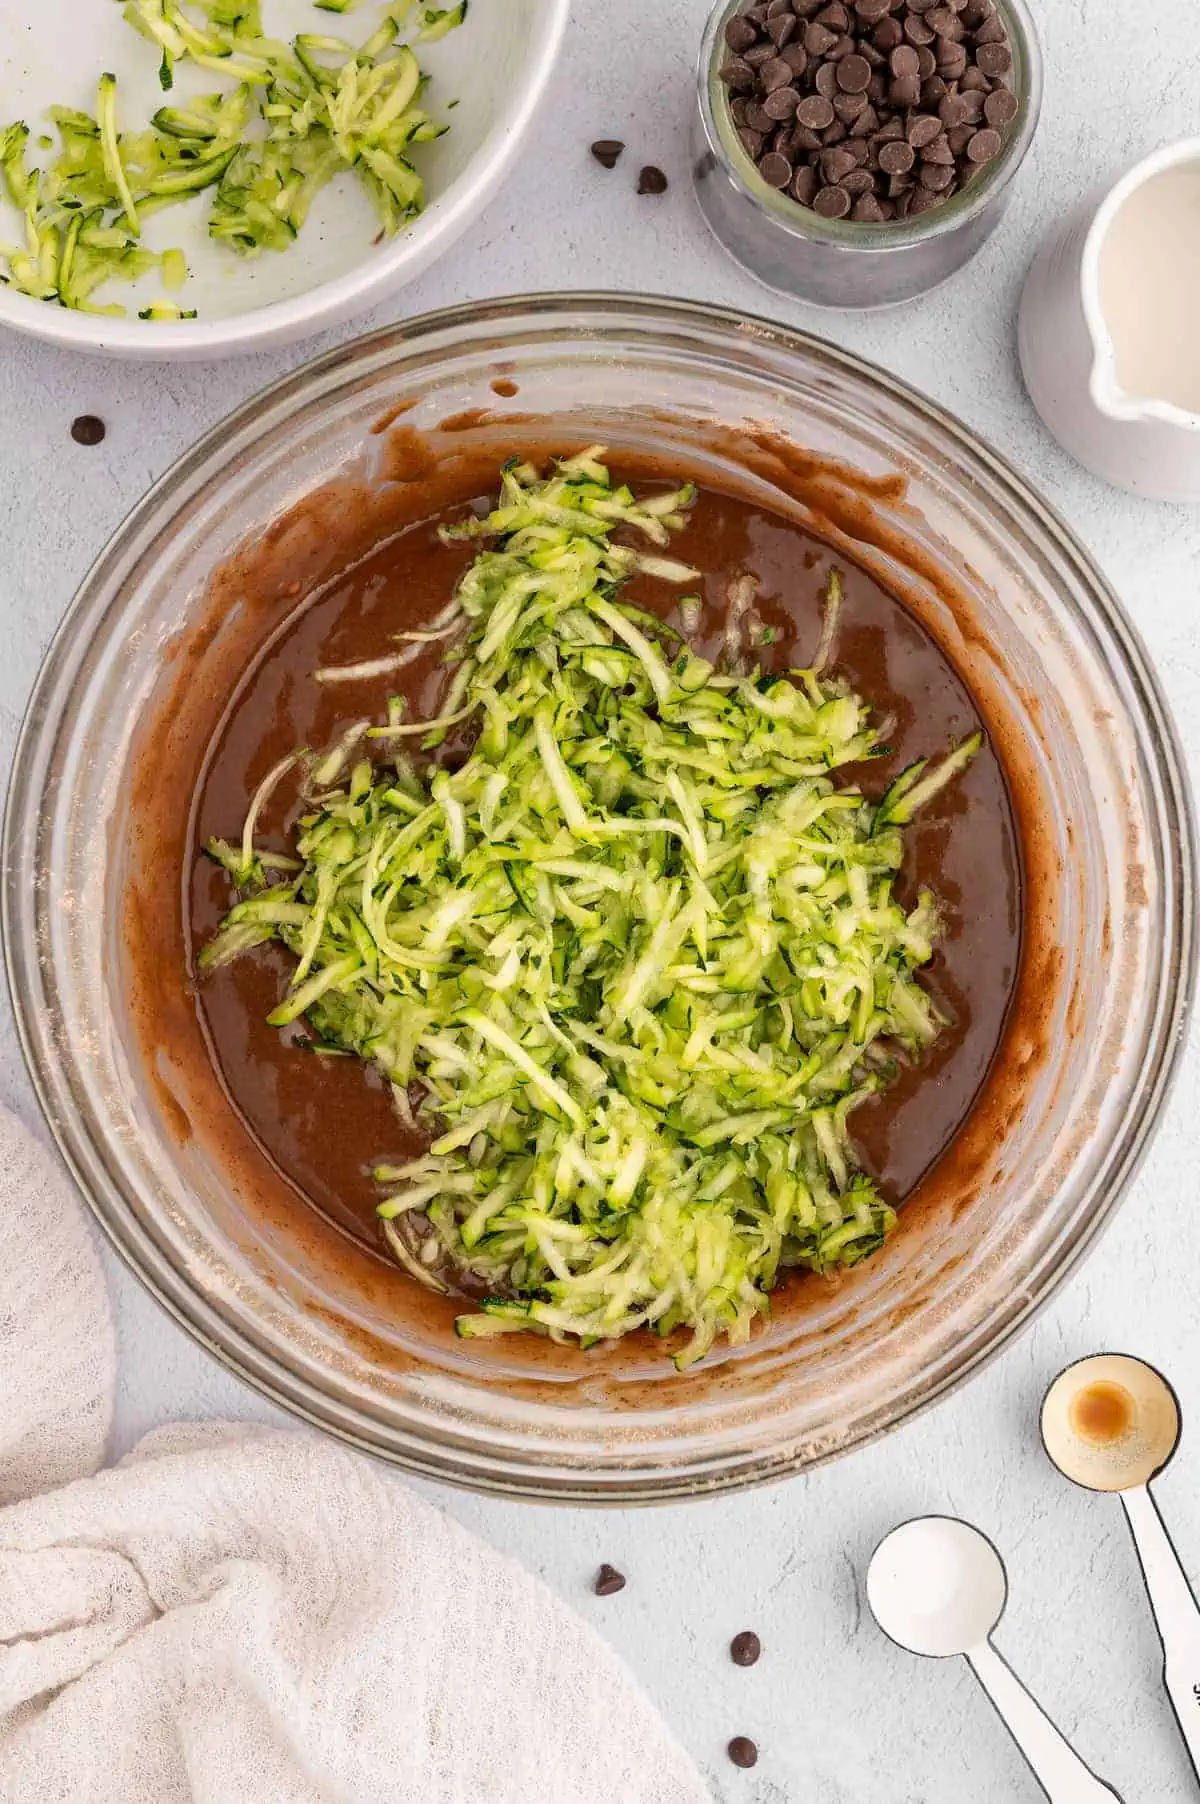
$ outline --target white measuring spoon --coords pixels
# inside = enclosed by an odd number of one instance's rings
[[[1200,1778],[1200,1610],[1148,1485],[1172,1459],[1181,1437],[1181,1413],[1175,1393],[1163,1375],[1143,1361],[1125,1355],[1103,1354],[1078,1362],[1059,1375],[1044,1398],[1041,1421],[1043,1441],[1049,1457],[1063,1475],[1082,1488],[1119,1494],[1135,1543],[1164,1654],[1164,1683],[1194,1768]]]
[[[889,1638],[911,1653],[930,1658],[965,1657],[1052,1804],[1120,1804],[1119,1794],[1098,1778],[1076,1753],[993,1646],[990,1638],[1004,1613],[1008,1587],[1004,1563],[992,1543],[977,1529],[957,1519],[931,1516],[907,1522],[890,1533],[875,1551],[867,1575],[867,1597],[874,1619]]]

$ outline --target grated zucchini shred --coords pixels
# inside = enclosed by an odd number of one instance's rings
[[[587,1346],[646,1327],[673,1336],[680,1369],[705,1355],[718,1338],[744,1343],[786,1267],[828,1272],[874,1253],[895,1223],[894,1210],[854,1158],[852,1112],[934,1042],[943,1023],[918,977],[938,938],[938,906],[926,890],[908,910],[896,898],[905,852],[901,823],[970,761],[982,742],[976,733],[937,767],[903,773],[876,804],[836,773],[880,751],[869,707],[833,675],[829,635],[821,639],[822,673],[741,674],[706,663],[665,623],[622,597],[622,584],[642,567],[685,587],[698,573],[661,550],[685,526],[692,488],[641,499],[612,480],[596,446],[541,473],[515,460],[504,469],[497,508],[442,532],[481,545],[458,586],[448,703],[433,723],[406,722],[394,698],[385,725],[366,730],[389,749],[411,732],[430,753],[464,720],[478,733],[464,764],[370,761],[361,723],[318,766],[322,784],[295,830],[294,858],[212,842],[240,897],[199,959],[210,969],[270,939],[288,947],[298,966],[273,1023],[305,1017],[319,1047],[373,1060],[431,1138],[423,1157],[378,1171],[384,1232],[405,1269],[438,1289],[457,1274],[492,1294],[457,1326],[468,1339],[529,1329]],[[836,615],[841,579],[833,576],[827,605]]]
[[[419,104],[427,79],[411,46],[400,38],[404,6],[393,6],[361,45],[304,32],[287,44],[264,38],[258,0],[126,0],[122,16],[160,54],[159,85],[171,93],[177,68],[186,63],[231,85],[160,107],[145,131],[121,130],[116,77],[107,72],[98,79],[95,116],[65,107],[49,108],[59,136],[58,154],[43,168],[29,169],[30,130],[23,121],[0,129],[0,171],[7,196],[22,217],[22,243],[0,246],[0,281],[38,299],[81,311],[121,314],[120,304],[99,305],[92,297],[103,282],[136,280],[159,268],[169,289],[188,273],[179,249],[153,254],[141,245],[142,220],[163,208],[210,191],[209,235],[242,256],[288,249],[296,240],[317,194],[337,173],[354,170],[373,203],[383,235],[392,235],[425,207],[424,184],[411,159],[413,150],[448,130]],[[414,44],[434,41],[464,21],[465,1],[450,9],[423,8],[412,24]],[[142,319],[165,320],[196,317],[172,302],[160,302],[139,310]],[[327,0],[327,10],[349,11],[351,1]]]

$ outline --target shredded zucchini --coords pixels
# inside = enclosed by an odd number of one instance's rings
[[[905,854],[900,824],[979,750],[976,734],[934,771],[898,778],[878,805],[835,773],[879,752],[869,707],[832,674],[833,644],[822,636],[822,672],[734,674],[697,657],[670,626],[621,598],[623,581],[648,566],[686,586],[698,573],[657,550],[685,525],[692,488],[641,499],[613,480],[594,446],[544,476],[515,460],[504,470],[498,507],[444,533],[482,545],[458,586],[447,704],[432,722],[407,722],[396,699],[370,735],[382,749],[419,736],[427,753],[468,720],[475,744],[462,766],[365,759],[362,722],[308,768],[309,809],[296,830],[293,860],[255,850],[255,822],[264,792],[288,773],[276,766],[256,798],[240,846],[211,842],[240,896],[200,958],[206,970],[273,939],[297,959],[290,990],[270,1019],[281,1025],[304,1015],[318,1045],[375,1062],[407,1115],[414,1086],[430,1150],[406,1166],[379,1169],[386,1236],[406,1270],[439,1287],[456,1272],[490,1288],[492,1299],[457,1324],[466,1338],[528,1329],[588,1345],[642,1328],[686,1333],[674,1356],[686,1368],[721,1338],[744,1342],[783,1269],[849,1267],[881,1246],[896,1214],[856,1161],[849,1118],[907,1060],[920,1059],[943,1025],[917,974],[934,952],[939,912],[929,891],[907,910],[896,894]]]
[[[160,54],[160,84],[174,91],[176,70],[188,62],[235,85],[159,108],[145,132],[119,130],[117,80],[107,72],[98,79],[96,117],[65,107],[49,109],[59,135],[59,153],[44,170],[28,170],[29,128],[22,121],[0,130],[0,170],[8,197],[23,216],[23,243],[0,246],[0,279],[33,297],[80,310],[121,313],[120,305],[97,306],[91,296],[105,281],[135,280],[161,266],[167,287],[178,286],[179,250],[156,256],[140,247],[142,220],[163,207],[211,190],[209,235],[242,256],[291,248],[319,191],[337,174],[353,169],[372,200],[384,234],[393,234],[425,207],[424,186],[411,154],[448,129],[419,105],[426,80],[413,49],[399,38],[403,8],[392,7],[362,45],[301,33],[289,45],[264,38],[258,0],[126,0],[122,16]],[[466,1],[450,9],[423,8],[412,26],[414,43],[434,41],[464,20]],[[196,317],[193,312],[169,303],[151,303],[138,317],[159,320]],[[349,12],[355,0],[323,0],[327,11]]]

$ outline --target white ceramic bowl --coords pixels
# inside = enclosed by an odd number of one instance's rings
[[[186,251],[191,274],[182,303],[199,311],[195,322],[142,322],[136,308],[162,292],[157,280],[133,287],[126,318],[110,318],[64,309],[0,287],[0,323],[41,339],[89,352],[145,359],[194,360],[256,350],[298,339],[368,309],[423,271],[461,235],[495,191],[526,133],[561,46],[571,0],[472,0],[463,26],[418,52],[431,80],[426,102],[435,113],[456,99],[449,134],[422,149],[419,166],[426,181],[428,205],[417,221],[394,238],[375,245],[379,222],[354,175],[338,176],[319,196],[301,236],[290,251],[245,260],[207,238],[207,196],[164,211],[148,222],[144,241],[155,250],[178,244]],[[94,110],[96,78],[107,69],[118,75],[121,124],[142,125],[162,102],[153,50],[125,24],[115,0],[40,0],[36,5],[0,3],[0,126],[22,117],[37,134],[52,103]],[[344,17],[315,9],[309,0],[264,0],[264,29],[285,39],[307,30],[362,41],[375,28],[383,8],[371,0]],[[0,243],[19,241],[19,215],[0,194]],[[184,82],[181,68],[179,92],[214,91],[218,80]]]

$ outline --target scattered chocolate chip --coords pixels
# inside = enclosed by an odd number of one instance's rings
[[[798,22],[791,12],[776,15],[769,20],[766,27],[768,35],[776,50],[781,51],[788,45],[798,29]]]
[[[751,1667],[759,1660],[762,1651],[760,1638],[755,1632],[747,1630],[739,1633],[731,1640],[730,1653],[734,1664],[740,1667]]]
[[[826,184],[838,184],[857,167],[857,159],[854,153],[839,146],[827,149],[822,152],[820,161],[821,173]]]
[[[927,46],[934,41],[936,34],[924,19],[910,12],[903,25],[904,37],[910,45],[918,47]]]
[[[725,40],[728,47],[737,54],[757,43],[758,37],[756,24],[744,17],[736,16],[729,20],[725,28]]]
[[[873,33],[872,44],[882,53],[888,53],[903,42],[903,30],[899,21],[889,16],[880,22]]]
[[[866,194],[874,192],[875,180],[874,174],[866,168],[857,167],[842,177],[841,184],[856,200]],[[863,154],[865,157],[866,147],[856,140]]]
[[[814,79],[815,90],[820,95],[832,101],[842,92],[838,82],[837,64],[826,62],[816,72]]]
[[[603,1562],[598,1571],[592,1588],[597,1596],[604,1597],[614,1595],[624,1589],[627,1581],[624,1575],[610,1564]]]
[[[660,195],[668,189],[668,178],[660,168],[648,164],[642,168],[639,174],[637,189],[638,195]]]
[[[757,162],[764,152],[765,134],[746,125],[741,127],[738,134],[743,146],[752,159]]]
[[[861,223],[879,223],[884,221],[887,217],[879,200],[873,193],[864,193],[856,199],[851,215],[852,220]]]
[[[614,168],[625,148],[625,142],[613,139],[600,139],[590,145],[591,155],[605,168],[610,170]]]
[[[732,1763],[742,1769],[751,1769],[757,1764],[758,1752],[757,1746],[750,1738],[740,1735],[732,1738],[728,1744],[727,1752]]]
[[[70,429],[73,440],[81,446],[92,447],[102,442],[106,435],[106,425],[97,415],[81,415],[74,420]]]
[[[920,96],[920,83],[917,75],[896,78],[891,85],[889,97],[893,106],[902,110],[918,105]]]
[[[867,109],[869,104],[864,93],[842,93],[834,97],[832,102],[836,116],[843,123],[849,126],[854,124]]]
[[[918,73],[919,59],[917,50],[910,44],[901,44],[891,54],[889,63],[893,76],[897,78],[915,77]]]

